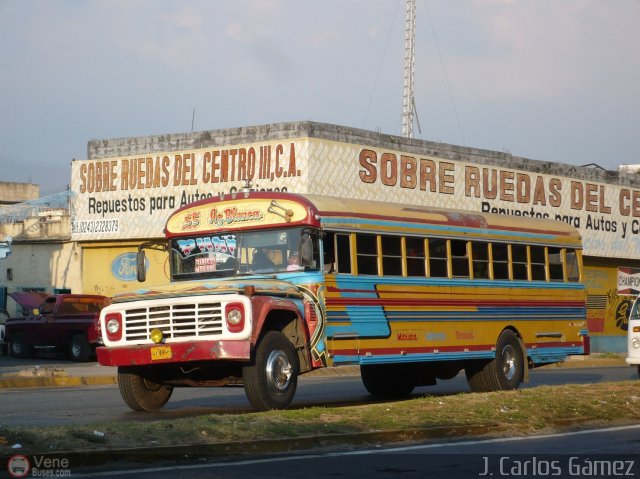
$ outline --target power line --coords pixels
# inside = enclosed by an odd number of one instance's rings
[[[462,142],[462,146],[466,146],[466,140],[463,132],[454,97],[447,73],[445,65],[441,51],[439,45],[438,39],[435,28],[429,9],[427,0],[424,0],[425,7],[430,24],[436,48],[445,79],[450,99],[453,109],[458,129],[461,136]]]
[[[363,128],[366,128],[366,123],[368,115],[378,83],[384,61],[388,47],[398,10],[399,5],[401,0],[397,0],[392,22],[391,23],[387,37],[383,53],[378,69],[373,89],[371,93],[367,107],[365,113],[364,119],[362,125]]]

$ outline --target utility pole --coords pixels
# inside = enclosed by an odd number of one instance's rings
[[[404,87],[403,100],[402,123],[402,136],[409,138],[413,138],[413,117],[415,105],[414,96],[414,67],[415,45],[415,15],[416,9],[415,4],[415,0],[406,0],[406,17],[405,40],[404,73]]]

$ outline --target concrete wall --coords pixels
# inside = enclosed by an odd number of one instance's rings
[[[75,243],[68,242],[34,242],[13,244],[12,253],[8,258],[0,260],[0,287],[6,287],[9,293],[32,288],[39,288],[48,293],[53,293],[55,289],[69,289],[73,293],[82,293],[81,266],[81,250]],[[17,305],[9,297],[7,310],[12,315],[17,313]]]
[[[640,187],[640,175],[529,159],[512,155],[508,153],[459,146],[384,134],[360,129],[315,122],[292,122],[196,132],[88,141],[87,159],[96,159],[123,156],[143,155],[150,153],[176,151],[255,142],[309,137],[364,145],[453,160],[500,166],[536,173],[570,177],[576,179],[635,187]]]
[[[82,293],[81,248],[70,239],[70,218],[67,213],[49,215],[45,214],[26,218],[24,221],[0,224],[0,235],[12,236],[11,254],[6,259],[0,259],[0,287],[6,287],[8,293],[36,288],[52,294],[55,289],[67,289],[74,293]],[[7,307],[10,314],[16,314],[19,308],[9,297]]]
[[[25,183],[5,182],[0,181],[0,205],[7,204],[13,204],[36,199],[40,197],[40,189],[39,185]]]
[[[67,215],[50,218],[36,217],[27,217],[24,221],[13,223],[4,223],[0,224],[0,234],[12,237],[14,242],[34,240],[70,240],[70,217]]]

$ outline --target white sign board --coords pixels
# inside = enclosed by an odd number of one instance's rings
[[[72,165],[72,238],[77,241],[162,237],[167,218],[175,209],[202,198],[229,194],[240,189],[248,179],[255,189],[317,194],[451,208],[519,216],[551,218],[573,224],[582,233],[585,255],[640,259],[640,191],[627,187],[486,165],[456,161],[315,138],[296,139],[154,154],[142,157],[119,157],[97,160],[74,161]]]

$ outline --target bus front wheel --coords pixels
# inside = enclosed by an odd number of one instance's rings
[[[243,377],[245,393],[250,403],[256,410],[263,411],[275,409],[285,409],[292,401],[296,391],[299,367],[296,352],[290,341],[280,331],[268,331],[258,343],[253,360],[249,365],[243,367]]]
[[[171,396],[173,391],[172,387],[155,382],[139,374],[135,369],[129,368],[118,368],[118,382],[121,395],[126,404],[132,409],[136,411],[146,411],[148,412],[157,410],[164,406]]]
[[[498,339],[495,358],[488,361],[478,362],[468,365],[465,369],[468,384],[473,392],[485,392],[517,389],[523,380],[525,364],[520,340],[512,330],[504,330]]]

